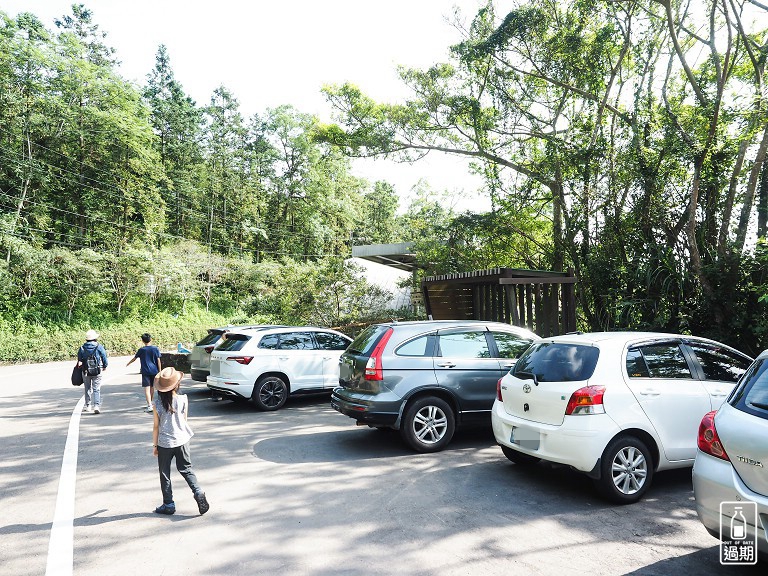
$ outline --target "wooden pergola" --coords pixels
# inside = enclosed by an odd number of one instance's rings
[[[427,315],[433,319],[457,319],[497,321],[527,328],[544,337],[576,331],[576,308],[574,288],[577,280],[572,271],[562,272],[539,271],[505,268],[495,268],[487,270],[428,277],[422,281],[421,285]]]

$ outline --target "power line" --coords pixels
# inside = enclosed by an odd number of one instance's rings
[[[258,253],[267,255],[309,258],[319,258],[337,255],[332,253],[320,254],[299,254],[289,251],[284,251],[260,249],[244,250],[238,247],[213,243],[209,245],[242,255]],[[123,229],[138,232],[142,231],[126,224],[114,223],[104,219],[92,216],[83,216],[71,211],[58,208],[32,200],[27,200],[27,202],[67,214],[108,223]],[[68,244],[79,249],[83,247],[83,242],[88,242],[89,247],[93,247],[93,241],[81,236],[75,236],[71,234],[65,234],[59,231],[38,229],[25,226],[26,229],[49,235],[77,238],[80,244]],[[195,240],[183,236],[161,232],[157,232],[158,236],[184,241]],[[72,226],[70,221],[48,216],[54,224]],[[7,202],[0,202],[0,206],[9,209],[17,208]],[[10,200],[15,200],[11,195],[0,192],[0,198],[6,198]]]
[[[61,166],[53,164],[42,159],[35,158],[35,162],[39,163],[58,170],[69,173],[78,178],[77,181],[71,181],[81,186],[80,178],[84,178],[90,181],[114,190],[119,194],[118,199],[122,199],[122,196],[126,194],[126,191],[113,184],[76,172],[71,171]],[[73,158],[36,142],[30,142],[30,145],[61,157],[67,161],[73,163],[80,164],[95,172],[113,177],[114,173],[93,166],[85,162]],[[222,215],[225,220],[226,211],[212,207],[212,213]],[[210,212],[201,212],[193,211],[208,219]],[[0,132],[4,132],[10,136],[15,136],[14,134],[0,127]],[[108,191],[94,186],[87,186],[95,190],[100,190],[106,193]],[[18,155],[18,152],[11,150],[7,150],[12,154]],[[300,235],[307,238],[313,238],[313,236],[307,235]],[[285,225],[277,223],[274,226],[280,227]],[[191,209],[185,208],[183,209],[192,212]]]
[[[79,181],[79,174],[39,159],[35,159],[35,163],[44,165],[49,167],[73,175],[69,178],[60,175],[50,174],[54,178],[100,193],[118,201],[124,201],[125,191],[111,184],[102,182],[88,177],[88,179],[115,190],[116,194],[104,188],[99,188]],[[285,239],[287,234],[296,237],[313,240],[320,240],[316,235],[304,234],[291,230],[284,224],[277,223],[270,227],[259,226],[263,230],[273,233],[278,239]],[[37,167],[28,165],[26,158],[20,159],[18,153],[0,147],[0,152],[12,162],[15,162],[17,167],[30,169],[34,171]],[[177,204],[177,208],[197,218],[198,223],[210,224],[210,213],[196,210]],[[226,230],[243,222],[222,217],[218,221]],[[342,237],[334,235],[327,239],[328,241],[345,243],[346,235]],[[213,210],[213,214],[220,213],[227,214],[224,210]]]

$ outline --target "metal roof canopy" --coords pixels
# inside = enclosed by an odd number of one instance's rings
[[[572,271],[564,272],[539,271],[507,268],[494,268],[485,270],[428,277],[422,281],[422,289],[427,315],[434,319],[459,319],[497,321],[528,328],[543,337],[566,333],[576,330],[575,296],[574,287],[577,280]]]
[[[360,258],[406,271],[411,272],[417,267],[416,262],[416,256],[412,251],[413,242],[404,242],[404,243],[382,244],[355,246],[352,247],[352,257]]]

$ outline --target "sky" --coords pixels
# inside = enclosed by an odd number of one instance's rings
[[[208,104],[214,89],[223,84],[236,96],[246,117],[270,108],[289,103],[301,112],[315,114],[323,121],[331,121],[331,111],[320,91],[324,84],[354,83],[377,101],[400,102],[409,94],[397,75],[397,65],[422,68],[448,59],[448,48],[462,39],[451,23],[456,8],[464,21],[470,21],[483,0],[389,0],[382,2],[351,0],[80,0],[93,14],[93,20],[107,35],[106,43],[116,49],[122,77],[143,85],[155,62],[158,46],[165,43],[176,78],[199,106]],[[435,191],[448,191],[462,198],[454,204],[457,210],[487,210],[485,195],[475,193],[481,184],[479,178],[469,176],[466,160],[434,153],[412,165],[380,160],[354,160],[353,173],[372,181],[383,179],[393,183],[401,197],[401,211],[406,207],[412,187],[423,177]],[[0,10],[12,16],[24,11],[32,12],[50,29],[55,29],[54,19],[71,13],[72,0],[0,0]]]

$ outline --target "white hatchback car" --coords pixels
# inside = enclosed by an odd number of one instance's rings
[[[207,385],[214,393],[234,399],[252,399],[258,408],[269,411],[276,410],[283,406],[289,394],[307,393],[333,389],[339,382],[339,358],[352,340],[345,335],[334,330],[311,327],[279,327],[237,330],[230,331],[212,352]]]
[[[652,333],[607,332],[557,336],[534,343],[520,358],[511,372],[499,380],[497,397],[492,412],[492,423],[495,437],[508,459],[519,464],[532,463],[543,460],[572,467],[594,479],[599,491],[610,500],[621,503],[638,501],[650,485],[655,471],[692,465],[696,452],[698,427],[703,415],[719,407],[751,362],[751,358],[732,348],[711,340],[683,335]]]

